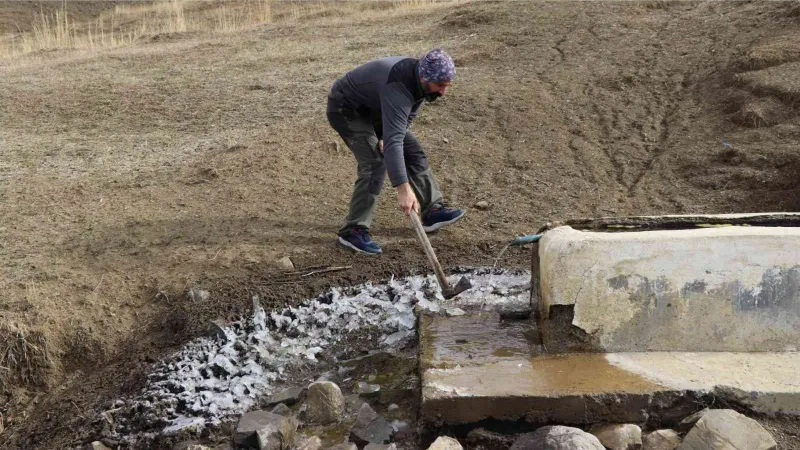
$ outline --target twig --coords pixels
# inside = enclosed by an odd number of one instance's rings
[[[70,400],[71,404],[74,406],[78,413],[78,415],[81,419],[85,420],[85,418],[82,413],[80,409],[74,401]]]
[[[216,253],[209,261],[214,261],[217,257],[221,251],[224,247],[224,245],[220,247],[220,248]]]
[[[103,281],[104,277],[105,274],[103,274],[97,286],[94,288],[93,293],[96,293]]]
[[[536,178],[533,178],[533,180],[539,183],[543,184],[548,187],[552,186],[551,185],[551,184],[544,181],[540,180]]]
[[[305,278],[314,275],[327,273],[340,271],[347,270],[352,268],[352,266],[339,266],[337,267],[329,267],[325,269],[321,269],[312,271],[305,274],[301,275],[301,278]]]

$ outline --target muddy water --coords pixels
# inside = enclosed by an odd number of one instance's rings
[[[611,364],[604,354],[568,354],[552,355],[545,352],[532,321],[501,321],[497,313],[472,314],[459,317],[424,316],[421,321],[421,364],[423,369],[435,369],[430,372],[442,388],[453,388],[461,394],[494,396],[510,394],[521,395],[575,395],[622,391],[643,393],[663,390],[664,387],[639,375]]]
[[[458,317],[425,316],[421,319],[422,359],[421,363],[424,368],[432,367],[441,368],[454,367],[460,364],[477,365],[505,358],[525,358],[543,353],[537,334],[528,321],[501,321],[498,312],[485,312],[481,314],[473,313]]]

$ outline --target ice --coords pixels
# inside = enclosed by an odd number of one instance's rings
[[[530,274],[493,273],[487,270],[479,270],[467,275],[474,287],[451,300],[444,301],[433,277],[392,278],[385,284],[366,283],[352,288],[333,288],[321,295],[298,306],[268,313],[261,306],[257,297],[253,298],[253,314],[223,327],[224,339],[199,338],[189,343],[180,351],[157,364],[147,378],[149,383],[136,395],[112,403],[128,424],[136,424],[136,428],[122,428],[118,420],[114,438],[130,443],[150,439],[159,434],[172,434],[187,428],[198,430],[231,419],[253,407],[259,398],[271,394],[276,381],[282,380],[287,373],[287,366],[301,360],[314,365],[319,354],[347,337],[353,330],[368,330],[375,332],[385,351],[400,348],[416,335],[415,305],[432,312],[445,311],[451,314],[462,314],[465,307],[482,305],[488,308],[515,306],[525,307],[528,303],[530,291],[519,288],[529,282]],[[456,281],[462,275],[456,275],[450,282]]]

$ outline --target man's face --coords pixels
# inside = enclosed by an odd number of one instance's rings
[[[435,82],[427,81],[423,81],[422,85],[425,96],[427,101],[433,101],[437,98],[445,94],[448,88],[451,84],[451,81]]]

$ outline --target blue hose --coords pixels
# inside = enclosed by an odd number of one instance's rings
[[[521,236],[514,239],[514,240],[509,244],[513,246],[518,245],[523,245],[533,243],[539,241],[543,235],[541,234],[534,234],[532,235]]]

